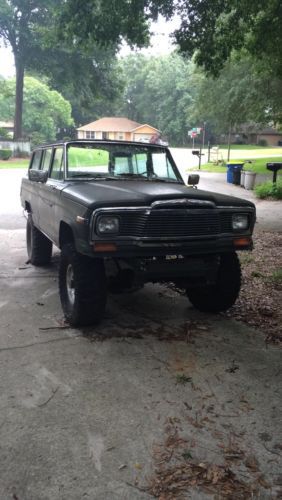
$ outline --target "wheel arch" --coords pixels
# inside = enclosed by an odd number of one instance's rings
[[[72,243],[75,245],[75,239],[74,235],[73,230],[69,224],[64,221],[60,221],[59,236],[59,248],[62,249],[62,248],[65,244]]]
[[[28,213],[32,213],[31,205],[30,202],[26,201],[24,203],[24,210]]]

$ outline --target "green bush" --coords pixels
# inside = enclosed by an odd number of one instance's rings
[[[0,137],[4,139],[9,139],[11,138],[9,134],[5,128],[0,128]]]
[[[30,157],[30,153],[29,153],[26,151],[21,151],[18,149],[14,152],[14,156],[17,158],[19,158],[26,159]]]
[[[282,199],[282,180],[278,180],[276,184],[273,184],[272,181],[268,181],[255,187],[255,193],[257,197],[263,199],[271,197],[272,198],[278,199]]]
[[[0,159],[3,160],[8,160],[12,155],[12,150],[8,149],[0,149]]]
[[[258,145],[264,147],[268,146],[267,140],[265,139],[261,139],[258,141]]]

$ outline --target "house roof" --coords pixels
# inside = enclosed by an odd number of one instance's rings
[[[282,135],[282,132],[272,127],[267,127],[263,129],[260,129],[257,133],[260,135]]]
[[[137,127],[141,125],[134,121],[128,119],[124,117],[105,117],[90,123],[78,128],[77,130],[99,131],[110,132],[114,131],[127,132],[134,130]]]
[[[137,122],[130,120],[125,117],[105,117],[77,128],[77,130],[84,131],[121,132],[130,132],[134,131],[139,128],[145,126]],[[147,124],[148,127],[152,128],[155,132],[157,129]]]
[[[134,131],[134,132],[138,130],[139,128],[148,127],[157,132],[158,132],[160,131],[156,128],[151,126],[152,125],[146,124],[141,124],[143,125],[138,125],[135,129],[131,130]]]
[[[280,131],[276,128],[272,126],[267,126],[263,127],[259,124],[251,123],[247,123],[242,125],[241,125],[239,130],[238,133],[242,133],[260,135],[276,135],[280,136],[282,133],[282,131]]]

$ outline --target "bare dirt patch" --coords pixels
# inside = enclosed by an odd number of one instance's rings
[[[232,317],[249,325],[261,329],[266,335],[266,340],[269,342],[281,343],[282,339],[282,234],[263,231],[257,231],[254,238],[254,248],[253,252],[241,252],[240,257],[242,269],[242,285],[240,295],[235,305],[227,312],[227,316]]]

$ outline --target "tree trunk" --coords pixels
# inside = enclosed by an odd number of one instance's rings
[[[20,59],[16,57],[15,59],[16,73],[16,92],[15,107],[14,130],[14,140],[22,139],[22,121],[23,101],[23,97],[24,75],[24,64]]]

